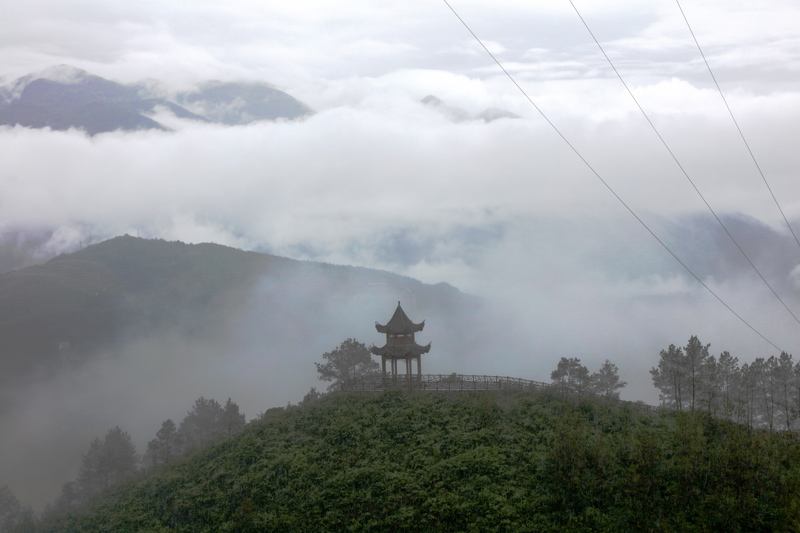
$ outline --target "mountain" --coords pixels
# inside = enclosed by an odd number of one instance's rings
[[[79,69],[63,65],[20,78],[0,89],[0,125],[40,128],[48,127],[55,130],[80,129],[91,135],[118,130],[129,131],[167,128],[150,117],[159,109],[166,109],[179,118],[232,125],[249,123],[257,120],[294,119],[311,114],[311,109],[287,94],[263,84],[226,83],[214,82],[201,84],[196,90],[177,94],[173,100],[153,94],[147,89],[151,84],[125,85],[108,80]]]
[[[347,338],[382,345],[386,338],[375,330],[375,321],[388,322],[400,300],[410,319],[427,322],[417,341],[433,345],[422,366],[426,373],[466,372],[471,359],[499,349],[488,345],[503,335],[488,332],[483,301],[444,283],[431,285],[403,276],[372,269],[294,260],[212,244],[189,244],[122,236],[92,245],[41,264],[0,274],[0,449],[16,461],[0,461],[0,477],[24,502],[39,506],[55,499],[62,485],[73,477],[88,443],[103,430],[118,424],[131,433],[140,452],[166,416],[176,420],[190,397],[233,397],[250,416],[271,406],[299,400],[312,387],[324,387],[313,365]]]
[[[253,83],[225,83],[217,81],[202,83],[194,90],[177,94],[177,102],[187,108],[215,122],[230,125],[242,125],[261,120],[296,119],[313,113],[310,107],[281,91],[263,84]]]
[[[476,119],[482,120],[486,122],[491,122],[495,120],[506,118],[520,118],[518,115],[502,109],[493,107],[490,107],[476,115]]]
[[[761,432],[694,412],[643,416],[627,405],[585,399],[577,405],[548,393],[510,392],[503,394],[402,394],[395,391],[369,397],[338,394],[298,406],[270,409],[235,438],[146,472],[85,505],[56,507],[35,530],[43,532],[166,531],[183,532],[230,531],[370,531],[379,532],[548,531],[796,531],[800,518],[800,445],[794,435]]]
[[[496,120],[506,118],[520,118],[519,116],[502,109],[491,107],[479,113],[473,117],[465,110],[447,105],[440,99],[433,95],[428,95],[419,101],[426,106],[434,109],[449,119],[455,122],[461,122],[471,120],[482,120],[487,123]]]
[[[61,255],[43,264],[0,274],[0,386],[28,375],[57,372],[62,365],[82,365],[98,354],[118,351],[125,343],[163,333],[200,340],[238,342],[270,333],[273,343],[297,336],[309,343],[308,327],[320,334],[336,322],[343,331],[368,332],[375,320],[387,320],[397,300],[403,299],[407,308],[436,322],[440,332],[449,330],[455,335],[460,320],[479,307],[480,300],[464,294],[447,284],[427,285],[407,277],[370,269],[299,261],[211,244],[189,244],[136,238],[126,235],[87,247],[75,253]]]

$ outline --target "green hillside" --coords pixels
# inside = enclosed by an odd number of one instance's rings
[[[53,514],[38,530],[49,532],[83,532],[416,531],[797,531],[800,527],[800,443],[791,435],[762,432],[696,414],[639,415],[628,404],[568,403],[546,393],[507,392],[503,394],[447,395],[443,394],[409,395],[390,392],[370,397],[338,395],[302,406],[270,410],[238,436],[183,460],[146,473],[90,505]]]
[[[74,365],[88,361],[99,351],[110,352],[128,340],[141,338],[157,331],[167,331],[200,339],[222,339],[231,319],[250,304],[260,282],[260,312],[280,314],[287,308],[300,306],[321,310],[330,302],[368,293],[380,303],[380,309],[390,309],[399,296],[412,299],[427,313],[450,318],[462,328],[459,316],[475,307],[477,300],[446,284],[428,285],[406,277],[371,269],[299,261],[212,244],[190,244],[137,238],[126,235],[89,246],[74,253],[61,255],[44,264],[0,274],[0,387],[34,372],[63,366],[65,357]],[[439,328],[448,327],[440,319]]]
[[[284,264],[290,260],[235,250],[214,244],[190,245],[178,242],[152,241],[125,236],[91,246],[74,253],[61,255],[42,265],[0,274],[0,335],[4,340],[0,353],[0,368],[4,376],[27,373],[42,366],[55,364],[59,355],[59,344],[68,341],[70,354],[82,361],[98,349],[111,347],[128,335],[134,335],[153,328],[179,327],[200,330],[208,313],[218,312],[239,289],[246,290],[257,276],[273,265]]]

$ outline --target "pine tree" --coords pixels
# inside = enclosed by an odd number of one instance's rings
[[[679,411],[683,411],[684,398],[683,396],[686,378],[685,362],[684,361],[685,357],[681,348],[677,348],[671,344],[668,349],[660,351],[660,358],[658,368],[655,367],[650,370],[654,386],[660,390],[660,399],[666,405],[673,406]]]
[[[585,394],[592,391],[592,379],[587,368],[581,364],[579,358],[568,358],[562,357],[559,362],[556,369],[551,374],[551,378],[556,385],[568,396],[576,396],[580,397]]]
[[[707,383],[708,361],[710,344],[703,346],[700,342],[697,336],[691,336],[684,350],[684,355],[683,362],[685,366],[685,379],[688,390],[690,410],[694,410],[698,404],[697,400]]]
[[[105,469],[105,465],[103,443],[99,438],[95,438],[90,444],[88,451],[82,457],[82,461],[77,481],[78,491],[81,496],[81,500],[84,500],[92,495],[100,493],[106,486],[107,480]]]
[[[138,469],[139,457],[131,441],[130,435],[118,427],[110,429],[103,440],[96,438],[90,444],[89,450],[83,456],[76,489],[82,501],[99,493],[111,485],[120,482],[134,473]]]
[[[606,359],[599,371],[593,374],[591,379],[594,392],[607,399],[619,399],[619,390],[626,386],[628,382],[620,381],[617,366]]]
[[[177,428],[172,420],[168,419],[162,423],[161,429],[157,432],[156,437],[148,443],[148,449],[143,460],[149,467],[154,467],[159,465],[168,463],[178,452],[178,441]]]
[[[792,400],[794,381],[794,367],[792,355],[782,351],[779,357],[775,368],[776,380],[778,389],[779,405],[782,412],[786,427],[786,431],[791,431],[791,423],[794,417],[792,410]]]
[[[223,410],[221,418],[224,433],[226,437],[230,437],[239,433],[245,428],[245,414],[239,412],[239,406],[228,398]]]
[[[139,462],[139,457],[128,433],[122,430],[118,426],[108,431],[103,442],[106,477],[107,481],[106,485],[119,483],[131,475],[137,470]]]
[[[22,506],[16,496],[7,485],[0,487],[0,533],[16,531],[33,531],[34,514],[31,508]]]
[[[378,375],[380,365],[372,359],[371,353],[367,347],[353,338],[344,340],[334,351],[324,353],[322,357],[327,362],[323,364],[315,362],[316,367],[319,374],[319,379],[325,381],[333,381],[328,387],[328,391],[338,390],[343,383],[354,381]]]
[[[740,371],[737,358],[731,356],[729,352],[725,351],[720,354],[717,364],[717,370],[719,390],[720,397],[719,400],[722,416],[732,420],[736,411],[736,403],[738,375]]]

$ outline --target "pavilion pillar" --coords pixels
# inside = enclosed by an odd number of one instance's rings
[[[385,382],[386,380],[386,359],[385,355],[382,355],[381,360],[382,358],[382,381]]]
[[[422,379],[421,378],[421,356],[417,356],[417,370],[418,378]]]

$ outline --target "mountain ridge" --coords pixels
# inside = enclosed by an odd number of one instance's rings
[[[244,251],[212,243],[191,244],[143,239],[126,235],[94,244],[73,253],[59,255],[45,263],[0,274],[0,334],[6,341],[0,348],[0,367],[6,377],[30,373],[37,368],[57,366],[64,355],[79,361],[88,361],[98,352],[110,349],[127,340],[167,330],[203,338],[226,335],[230,321],[254,303],[268,307],[271,314],[283,308],[328,306],[330,300],[343,302],[358,298],[391,302],[402,297],[413,298],[420,309],[437,309],[443,314],[474,306],[478,299],[464,294],[446,283],[427,285],[407,277],[372,269],[295,260],[261,253]]]
[[[313,113],[310,107],[284,92],[263,83],[207,82],[189,90],[170,95],[157,94],[152,88],[154,83],[121,84],[66,65],[59,65],[40,72],[21,77],[0,88],[0,125],[65,130],[73,128],[83,130],[90,136],[118,130],[131,131],[152,129],[163,130],[169,129],[151,117],[159,107],[166,109],[179,118],[230,125],[242,125],[262,120],[298,119]]]

